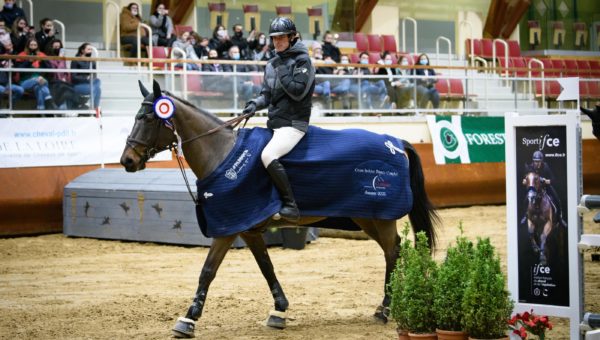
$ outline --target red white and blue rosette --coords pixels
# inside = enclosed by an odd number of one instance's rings
[[[175,111],[175,107],[174,103],[169,97],[161,96],[154,101],[154,111],[157,117],[161,119],[166,120],[170,119],[173,115]]]

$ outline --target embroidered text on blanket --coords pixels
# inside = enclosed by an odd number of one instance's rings
[[[232,167],[226,170],[225,175],[226,178],[231,180],[235,180],[238,178],[238,174],[248,163],[249,159],[252,155],[249,151],[248,149],[245,149],[232,166]]]

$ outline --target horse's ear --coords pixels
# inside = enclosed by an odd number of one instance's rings
[[[143,97],[145,98],[149,95],[149,91],[148,91],[140,80],[138,80],[140,90]]]
[[[154,97],[155,99],[160,97],[162,96],[162,92],[160,86],[160,85],[155,79],[153,82],[153,91]]]

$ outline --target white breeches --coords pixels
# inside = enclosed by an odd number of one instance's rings
[[[273,136],[261,153],[261,159],[265,169],[274,160],[279,158],[289,153],[298,143],[306,133],[292,127],[282,127],[273,130]]]

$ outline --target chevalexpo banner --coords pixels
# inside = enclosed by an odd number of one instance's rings
[[[504,121],[504,117],[472,117],[450,116],[441,116],[427,115],[428,127],[431,135],[435,160],[437,164],[464,163],[493,162],[504,162],[505,158],[505,144]]]
[[[1,119],[0,124],[0,168],[52,166],[102,164],[100,163],[118,163],[125,146],[126,139],[134,122],[133,118],[127,117],[106,117],[101,119],[102,129],[99,120],[95,118],[37,118]],[[164,152],[157,155],[153,160],[171,160],[171,152]]]

